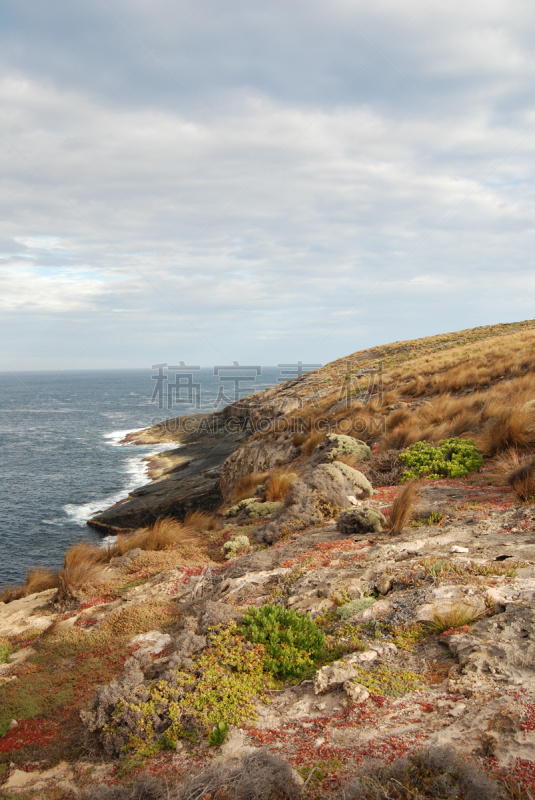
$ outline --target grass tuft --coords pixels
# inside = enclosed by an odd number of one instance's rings
[[[269,473],[247,474],[237,482],[230,493],[230,499],[233,504],[240,502],[241,500],[248,499],[254,496],[258,487],[266,481]]]
[[[389,518],[390,527],[389,531],[391,535],[399,535],[411,520],[415,510],[416,504],[419,498],[419,481],[413,480],[405,484],[397,493],[393,502]]]
[[[265,499],[268,501],[280,501],[284,500],[289,490],[291,483],[298,478],[297,473],[282,469],[275,469],[269,476],[265,485]]]
[[[447,612],[435,614],[432,620],[424,623],[429,632],[438,635],[452,629],[462,628],[465,625],[469,625],[475,622],[481,615],[471,608],[461,603],[459,603]]]

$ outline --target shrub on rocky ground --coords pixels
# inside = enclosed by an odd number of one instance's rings
[[[495,779],[479,770],[477,766],[449,748],[441,747],[421,751],[397,760],[391,765],[385,766],[375,761],[363,765],[359,778],[341,794],[341,800],[421,800],[503,800],[508,795]]]
[[[321,657],[325,644],[325,635],[307,615],[288,609],[281,605],[272,606],[268,604],[260,608],[250,607],[244,615],[241,627],[248,639],[255,644],[262,644],[265,649],[265,667],[267,671],[283,679],[298,679],[313,666],[315,660]]]
[[[203,798],[215,798],[223,800],[292,800],[301,794],[292,770],[288,762],[262,748],[243,756],[238,762],[225,762],[212,766],[169,793],[169,800],[199,800]]]
[[[393,486],[400,483],[405,466],[399,459],[400,450],[394,449],[389,449],[381,453],[374,454],[369,462],[363,466],[363,470],[374,487]]]
[[[399,455],[399,459],[408,467],[403,474],[403,481],[425,477],[432,480],[444,477],[457,478],[465,477],[471,472],[476,471],[483,465],[483,459],[476,447],[473,439],[464,439],[452,438],[440,442],[437,446],[425,441],[417,442]]]
[[[265,651],[262,646],[250,644],[241,635],[233,621],[228,627],[212,634],[208,647],[197,656],[191,651],[203,647],[207,641],[197,636],[198,644],[191,638],[187,658],[178,658],[177,668],[172,667],[158,680],[146,680],[136,660],[132,659],[126,664],[123,676],[108,686],[99,688],[88,711],[82,713],[82,718],[90,731],[96,732],[107,754],[113,756],[125,754],[138,761],[153,755],[163,748],[174,748],[180,738],[194,742],[206,735],[220,722],[237,725],[255,716],[254,703],[271,685],[271,677],[264,670]]]

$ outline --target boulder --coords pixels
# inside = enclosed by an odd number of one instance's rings
[[[360,461],[370,461],[372,454],[371,450],[365,442],[343,434],[329,433],[315,451],[314,458],[317,464],[321,461],[334,461],[340,456],[344,455],[353,457]]]
[[[347,680],[343,685],[344,690],[350,699],[356,703],[360,703],[365,701],[369,698],[370,694],[368,690],[363,686],[351,680]]]
[[[387,523],[386,519],[382,513],[376,509],[371,507],[366,507],[362,508],[353,508],[343,512],[337,519],[337,529],[343,534],[348,536],[363,535],[370,533],[379,533],[387,527]]]

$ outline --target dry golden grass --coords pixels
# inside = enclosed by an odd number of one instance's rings
[[[23,586],[7,585],[2,590],[0,594],[0,602],[9,603],[20,598],[25,596]]]
[[[186,526],[177,520],[171,517],[164,517],[157,520],[147,531],[144,539],[141,545],[142,549],[149,551],[156,551],[165,550],[182,542],[196,537],[197,532],[192,528]]]
[[[165,570],[184,565],[201,564],[213,563],[208,558],[206,550],[197,542],[185,542],[168,550],[158,551],[145,551],[141,553],[129,563],[127,569],[129,573],[135,573],[142,569],[145,577],[151,577]]]
[[[281,501],[285,499],[291,484],[298,477],[296,473],[283,469],[276,469],[271,472],[265,484],[265,499],[268,501]]]
[[[413,516],[419,496],[419,481],[410,481],[401,488],[397,493],[393,502],[389,518],[389,531],[391,535],[398,535],[409,523]]]
[[[250,498],[254,496],[259,485],[263,484],[267,480],[269,473],[247,474],[237,482],[230,493],[230,498],[233,503],[237,503],[244,499]]]
[[[220,517],[214,514],[200,510],[194,510],[187,513],[183,521],[184,526],[198,532],[216,531],[220,529],[222,525]]]
[[[0,594],[0,602],[8,603],[29,595],[35,593],[58,587],[58,574],[47,568],[37,566],[27,571],[26,582],[23,586],[8,586],[4,588]]]
[[[292,443],[295,447],[299,447],[305,442],[308,437],[308,433],[304,432],[297,432],[293,435],[292,439]]]
[[[535,445],[535,409],[531,407],[514,406],[500,412],[495,418],[490,420],[476,440],[478,447],[484,456],[490,457],[512,448],[524,449]]]
[[[507,476],[507,482],[520,501],[526,503],[535,503],[535,458],[531,457],[523,463],[519,463],[511,470]]]
[[[58,573],[43,567],[38,566],[28,570],[26,577],[25,594],[27,595],[59,587],[58,586]]]
[[[304,443],[302,444],[301,449],[302,452],[307,455],[311,455],[317,447],[323,440],[325,438],[326,432],[318,431],[320,432],[314,432],[309,435]]]
[[[58,574],[58,588],[57,603],[63,603],[78,596],[85,586],[89,586],[99,582],[102,575],[103,563],[108,559],[105,551],[86,542],[78,542],[65,553],[64,565]]]

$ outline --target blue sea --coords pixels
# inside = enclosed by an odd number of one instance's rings
[[[154,446],[120,445],[127,431],[143,429],[164,419],[222,407],[235,399],[237,387],[241,397],[276,384],[282,372],[278,367],[263,367],[260,376],[250,371],[222,371],[216,376],[212,368],[197,370],[192,377],[163,368],[159,370],[127,370],[0,373],[0,585],[24,582],[27,569],[36,565],[60,568],[66,548],[82,539],[100,543],[101,535],[86,525],[87,519],[126,496],[128,492],[148,481],[143,460],[148,455],[171,448],[169,444]],[[170,384],[180,383],[178,403],[175,388],[169,391]],[[242,377],[238,387],[232,375]]]

